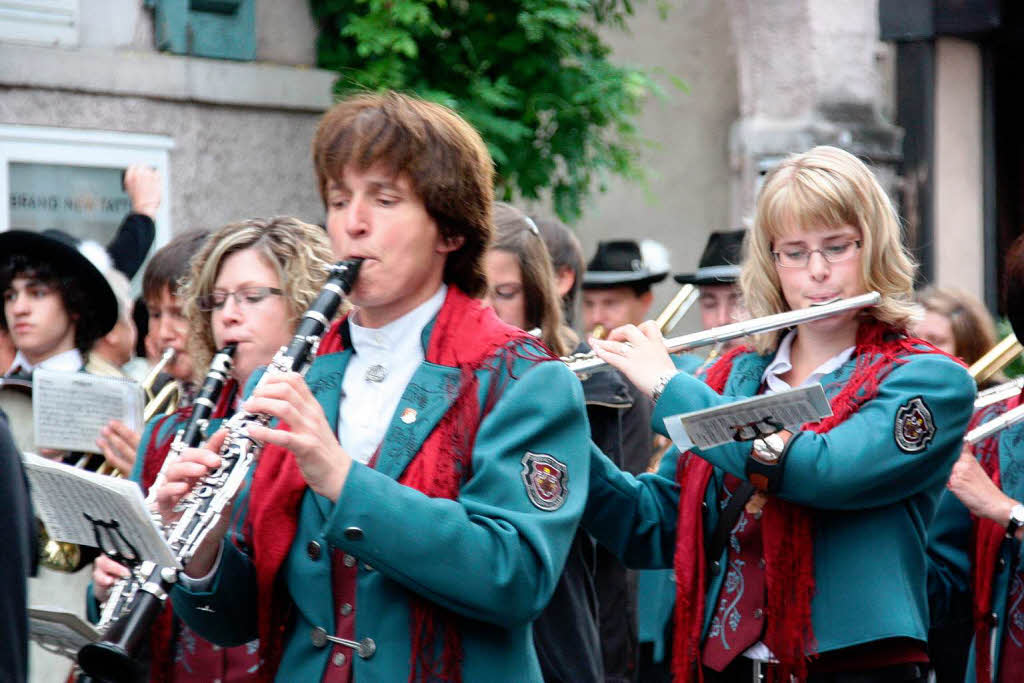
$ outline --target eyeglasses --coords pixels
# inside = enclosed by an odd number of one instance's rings
[[[836,263],[848,260],[854,256],[860,248],[862,244],[861,240],[852,240],[825,246],[819,249],[791,248],[780,251],[771,252],[779,266],[787,268],[803,268],[807,266],[813,253],[820,253],[825,260],[830,263]]]
[[[200,310],[206,312],[223,309],[229,297],[233,298],[236,304],[243,309],[253,307],[272,295],[283,295],[282,290],[272,287],[260,286],[242,288],[234,292],[218,291],[198,296],[196,300],[197,305]]]

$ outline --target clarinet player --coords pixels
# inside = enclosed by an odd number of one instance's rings
[[[234,412],[243,388],[258,367],[267,364],[277,350],[291,339],[291,331],[326,279],[332,257],[329,243],[322,229],[290,217],[245,220],[222,227],[201,243],[178,292],[188,326],[187,348],[194,367],[206,369],[216,350],[233,343],[236,347],[230,376],[213,411],[209,432]],[[149,682],[209,680],[234,681],[249,679],[259,670],[256,640],[227,648],[219,647],[198,635],[166,608],[150,633]],[[187,424],[192,409],[184,409],[152,420],[144,431],[132,477],[148,492],[162,466],[177,432]],[[98,619],[98,601],[106,600],[112,584],[129,571],[104,555],[94,564],[93,587],[97,600],[89,600],[91,619]],[[244,501],[236,501],[229,537],[234,544],[244,544]]]
[[[276,428],[250,427],[249,435],[266,443],[253,476],[248,518],[247,553],[221,540],[223,529],[214,529],[185,572],[192,578],[174,590],[174,607],[192,627],[215,642],[232,645],[259,635],[265,678],[286,681],[542,680],[529,625],[549,600],[570,547],[584,503],[589,462],[586,419],[579,382],[529,334],[503,323],[477,299],[486,287],[481,258],[491,235],[492,162],[479,135],[450,109],[394,93],[350,97],[324,115],[314,139],[314,163],[335,257],[365,259],[350,295],[356,311],[326,334],[307,377],[284,373],[257,389],[244,408],[280,419]],[[166,519],[173,518],[172,506],[199,476],[218,464],[223,431],[171,468],[159,498]]]

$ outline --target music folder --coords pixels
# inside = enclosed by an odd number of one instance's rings
[[[159,565],[181,569],[180,565],[146,506],[141,490],[136,482],[83,470],[27,452],[23,460],[37,516],[43,521],[48,533],[54,540],[96,547],[117,558],[116,553],[136,562],[151,561]]]
[[[768,395],[757,396],[698,411],[666,417],[664,421],[670,437],[681,452],[694,447],[705,449],[736,441],[747,441],[783,427],[797,431],[804,423],[817,421],[833,414],[821,383]]]
[[[55,607],[30,607],[28,611],[29,625],[29,637],[46,650],[76,660],[77,652],[86,644],[98,641],[101,636],[100,632],[92,625],[66,609]]]
[[[64,372],[37,368],[33,374],[33,417],[36,448],[47,448],[77,452],[102,453],[96,443],[102,428],[112,420],[119,420],[135,431],[141,433],[144,427],[143,418],[145,395],[139,384],[127,378],[94,375],[80,372]]]

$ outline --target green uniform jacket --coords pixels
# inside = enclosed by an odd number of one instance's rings
[[[949,613],[958,593],[972,592],[971,576],[974,553],[971,515],[966,508],[951,492],[947,491],[942,496],[935,519],[929,530],[928,546],[929,560],[928,587],[934,625],[942,623]],[[998,672],[1007,615],[1007,599],[1014,557],[1018,566],[1024,564],[1024,548],[1019,540],[1003,543],[992,584],[992,607],[996,617],[996,631],[993,637],[993,672]],[[998,435],[999,443],[998,455],[1002,490],[1014,500],[1024,500],[1024,479],[1020,475],[1024,462],[1024,423],[1006,429]],[[965,681],[973,683],[976,679],[974,645],[972,641]]]
[[[377,652],[367,659],[355,658],[354,678],[361,683],[406,681],[409,675],[411,594],[417,594],[462,616],[463,674],[464,681],[541,681],[530,624],[546,605],[556,585],[579,522],[587,494],[590,444],[580,381],[560,362],[533,363],[519,358],[501,397],[480,424],[473,451],[472,471],[455,500],[431,498],[396,481],[453,401],[459,369],[423,362],[407,386],[384,438],[375,469],[354,462],[336,505],[307,490],[301,505],[298,531],[281,573],[295,606],[293,620],[287,626],[285,650],[277,681],[320,681],[331,649],[314,647],[309,634],[317,626],[335,632],[328,546],[358,559],[355,638],[373,638]],[[231,544],[224,544],[220,564],[209,592],[192,593],[179,586],[173,592],[175,609],[200,635],[223,645],[239,644],[255,637],[257,625],[255,577],[249,558]],[[334,429],[337,425],[340,388],[351,350],[317,358],[306,379]],[[563,499],[556,509],[545,510],[531,502],[529,478],[523,475],[530,454],[551,456],[565,467]],[[325,550],[315,560],[306,550],[313,540]],[[486,387],[487,373],[481,373],[481,404]],[[425,350],[432,325],[426,326],[422,341]],[[409,409],[415,410],[415,419],[406,424]]]
[[[794,436],[786,460],[779,496],[814,512],[815,595],[812,606],[813,629],[819,653],[900,635],[925,641],[928,624],[925,545],[926,531],[942,488],[960,448],[960,441],[973,409],[974,384],[964,368],[941,354],[913,355],[887,375],[873,400],[866,402],[857,413],[827,433],[801,432]],[[666,457],[658,474],[634,478],[617,471],[598,453],[592,453],[590,494],[583,524],[601,542],[636,567],[671,567],[676,541],[679,488],[675,482],[678,458]],[[655,407],[654,427],[663,433],[665,417],[711,407],[756,394],[770,358],[747,353],[736,358],[722,397],[697,379],[682,372],[671,380]],[[705,536],[710,539],[720,512],[719,496],[726,471],[744,479],[750,443],[733,443],[697,452],[716,467],[705,495]],[[922,399],[932,420],[933,432],[927,443],[912,442],[908,452],[895,441],[902,407],[917,405],[913,399]],[[839,391],[854,369],[855,357],[821,380],[829,397]],[[725,572],[720,572],[707,587],[706,604],[715,606]],[[706,635],[714,610],[706,609],[704,631]]]
[[[673,569],[664,570],[642,570],[637,572],[637,621],[638,639],[641,643],[650,642],[654,644],[653,659],[659,662],[663,660],[666,653],[665,633],[668,622],[672,616],[676,587]],[[705,364],[705,358],[694,354],[678,354],[672,356],[672,361],[679,370],[693,374]],[[674,459],[678,457],[678,450],[673,446],[662,457]]]

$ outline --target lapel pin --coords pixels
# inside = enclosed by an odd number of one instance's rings
[[[409,408],[405,408],[402,412],[400,419],[406,424],[412,424],[417,418],[417,413],[415,409]]]

